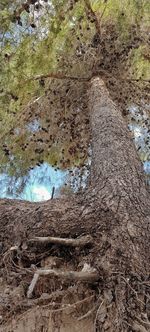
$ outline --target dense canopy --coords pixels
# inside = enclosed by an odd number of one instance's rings
[[[148,35],[148,26],[150,3],[146,0],[113,0],[97,1],[83,0],[21,1],[1,1],[0,8],[0,69],[1,73],[0,80],[0,141],[1,171],[7,169],[9,175],[26,174],[28,169],[45,162],[63,169],[74,166],[82,166],[87,158],[89,142],[89,122],[84,98],[85,86],[91,76],[98,73],[103,77],[110,92],[125,116],[133,106],[137,109],[135,114],[129,112],[128,120],[137,135],[139,121],[144,138],[136,143],[143,163],[149,159],[148,105],[149,56]]]

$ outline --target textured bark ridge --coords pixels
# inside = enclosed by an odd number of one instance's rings
[[[14,277],[18,288],[24,283],[18,280],[20,275],[26,286],[20,301],[20,310],[12,303],[12,309],[8,310],[2,305],[2,327],[1,331],[13,331],[18,332],[27,331],[57,331],[57,324],[62,332],[85,330],[90,332],[97,331],[149,331],[148,309],[149,265],[149,241],[150,201],[146,187],[142,170],[142,166],[139,160],[129,132],[120,112],[110,98],[109,93],[100,77],[95,77],[90,82],[88,92],[92,137],[92,155],[91,182],[88,188],[82,196],[80,194],[60,199],[56,199],[41,203],[33,203],[18,201],[0,200],[0,228],[2,281],[7,284],[11,284]],[[75,305],[79,300],[79,308],[80,314],[75,325],[73,309],[69,311],[70,329],[64,326],[64,316],[63,305],[59,310],[56,306],[58,298],[64,306]],[[27,299],[27,290],[36,271],[36,266],[49,271],[46,277],[46,272],[38,276],[34,285],[35,293],[31,292],[32,299]],[[87,264],[89,276],[90,270],[94,269],[96,276],[95,281],[87,282],[87,286],[83,284],[79,277]],[[47,318],[43,324],[43,330],[40,324],[36,325],[39,321],[37,315],[38,309],[41,317],[44,317],[43,303],[51,303],[55,297],[54,308],[47,309]],[[30,329],[25,320],[31,313],[26,312],[28,307],[34,315],[34,321]],[[68,276],[71,270],[77,278],[67,278],[66,282],[61,280],[61,275]],[[18,315],[24,311],[24,327],[16,328],[23,318]],[[92,298],[89,305],[81,303],[87,296]],[[18,322],[13,322],[12,318],[14,311],[18,318]],[[81,245],[80,237],[84,239],[93,239]],[[68,299],[72,289],[73,293],[73,302]],[[48,263],[46,259],[51,256],[54,260]],[[48,293],[47,299],[42,297],[42,293]],[[10,318],[10,324],[6,324],[6,317]],[[59,273],[54,270],[52,269],[59,267]],[[38,236],[38,241],[33,241],[34,238]],[[52,291],[52,283],[56,283]],[[37,304],[40,305],[40,309],[36,308]],[[63,304],[64,297],[67,302]],[[57,274],[58,280],[54,280]],[[54,312],[57,317],[53,318]],[[81,320],[85,323],[80,325]]]

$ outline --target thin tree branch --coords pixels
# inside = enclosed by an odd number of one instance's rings
[[[146,79],[134,79],[130,78],[132,79],[128,78],[123,80],[127,81],[131,81],[140,82],[145,82],[150,83],[150,80]]]
[[[55,198],[54,197],[55,187],[53,185],[52,190],[51,199]]]
[[[60,72],[56,73],[52,72],[47,74],[41,75],[40,75],[26,79],[25,82],[28,82],[34,80],[40,80],[48,78],[64,79],[65,79],[80,81],[89,81],[91,79],[91,75],[90,77],[82,77],[72,76],[66,75],[62,73],[58,73]]]
[[[95,76],[105,75],[109,77],[115,78],[116,80],[120,79],[123,81],[127,81],[144,82],[150,82],[150,80],[142,79],[137,79],[127,78],[123,79],[123,78],[116,77],[107,72],[106,70],[101,69],[96,73],[92,73],[90,76],[86,77],[73,76],[67,75],[63,73],[57,72],[52,72],[47,74],[39,75],[38,75],[34,77],[30,77],[26,79],[23,83],[26,83],[32,81],[40,80],[44,80],[48,78],[59,79],[66,79],[74,81],[88,82],[89,81]]]
[[[84,0],[86,8],[87,15],[87,17],[89,13],[90,14],[92,19],[94,20],[96,30],[99,35],[101,34],[101,32],[100,23],[98,18],[96,14],[93,10],[92,8],[89,0]]]

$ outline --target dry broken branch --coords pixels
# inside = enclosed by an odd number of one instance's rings
[[[75,247],[83,247],[89,244],[91,244],[93,243],[93,239],[90,235],[86,235],[79,238],[73,239],[62,238],[54,237],[36,237],[32,239],[31,239],[27,242],[36,242],[42,244],[55,244],[68,246]]]

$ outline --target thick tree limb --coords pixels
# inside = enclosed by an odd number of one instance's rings
[[[75,239],[60,238],[56,237],[36,237],[32,239],[31,239],[27,242],[36,242],[42,244],[55,244],[68,246],[75,247],[83,247],[89,244],[91,244],[93,243],[93,239],[90,235],[86,235],[88,236],[85,236]]]

